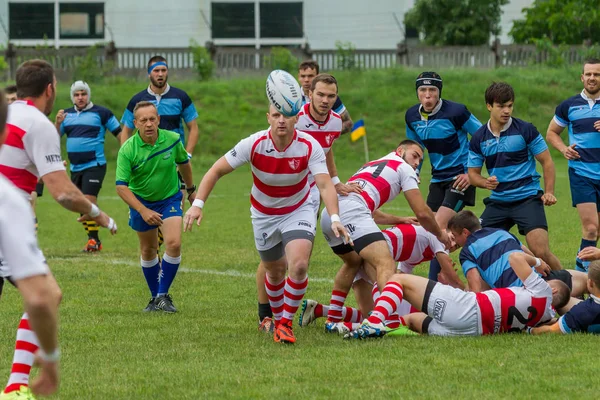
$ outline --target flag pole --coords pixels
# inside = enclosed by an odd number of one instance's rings
[[[367,134],[363,135],[363,140],[365,156],[366,160],[364,161],[367,163],[370,161],[369,154],[367,138]]]

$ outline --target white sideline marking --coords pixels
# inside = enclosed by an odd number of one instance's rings
[[[135,262],[123,259],[108,259],[98,258],[93,255],[89,257],[51,257],[47,258],[51,267],[53,261],[81,262],[110,264],[113,265],[125,265],[131,267],[142,268],[139,264]],[[187,273],[194,273],[210,275],[233,277],[248,278],[255,279],[255,274],[239,272],[240,271],[232,270],[223,271],[208,269],[193,269],[180,266],[179,271]],[[334,279],[314,277],[309,275],[309,282],[322,282],[332,284]]]

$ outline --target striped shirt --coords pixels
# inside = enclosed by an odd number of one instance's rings
[[[268,215],[283,215],[291,213],[305,203],[309,198],[310,189],[307,175],[328,174],[323,150],[316,140],[307,134],[296,130],[292,141],[283,151],[276,148],[269,129],[258,132],[242,140],[229,152],[224,156],[234,170],[246,163],[250,163],[253,177],[253,185],[250,198],[252,208],[260,213]]]
[[[566,334],[579,332],[600,334],[600,298],[590,294],[590,297],[586,300],[579,303],[574,306],[558,320],[559,326],[562,332]]]
[[[366,164],[356,173],[348,181],[359,183],[363,190],[360,194],[354,193],[348,195],[360,198],[367,206],[371,212],[375,211],[389,201],[393,200],[402,191],[418,189],[418,179],[413,168],[408,165],[395,151],[381,158]]]
[[[134,119],[133,111],[137,103],[141,101],[149,101],[156,105],[160,119],[159,128],[176,132],[180,135],[181,142],[185,144],[183,120],[186,124],[198,118],[198,114],[192,101],[185,91],[171,86],[167,84],[166,90],[161,94],[154,93],[149,87],[133,96],[129,102],[124,112],[121,123],[131,129],[135,128],[133,121]]]
[[[407,138],[416,141],[427,149],[431,160],[432,174],[431,182],[435,183],[452,180],[456,176],[467,172],[468,149],[469,143],[468,135],[472,135],[483,125],[475,116],[471,114],[465,105],[446,100],[440,100],[433,111],[425,116],[422,112],[422,107],[419,103],[407,110],[405,117]]]
[[[568,164],[578,175],[597,180],[600,180],[600,134],[594,127],[594,123],[600,120],[600,99],[591,99],[586,96],[584,90],[578,95],[574,96],[564,101],[556,108],[554,120],[561,127],[568,127],[569,141],[569,145],[577,144],[576,150],[579,154],[580,158],[576,160],[569,160]]]
[[[533,124],[512,117],[502,129],[498,138],[491,131],[489,123],[482,127],[475,133],[470,142],[468,168],[481,168],[485,163],[489,176],[496,176],[499,184],[492,192],[490,199],[502,202],[512,202],[521,200],[535,195],[542,190],[539,183],[540,177],[536,170],[536,163],[535,156],[549,149],[544,140]]]
[[[15,186],[23,191],[27,198],[34,191],[39,178],[51,172],[65,170],[61,156],[60,139],[55,127],[45,115],[35,107],[33,102],[18,100],[9,105],[6,140],[0,150],[0,173],[10,180]]]
[[[116,136],[121,132],[121,126],[111,111],[106,108],[89,103],[84,109],[80,111],[72,107],[65,110],[66,115],[64,120],[60,126],[60,131],[61,135],[66,134],[67,138],[66,143],[71,172],[77,172],[96,166],[106,165],[106,160],[104,150],[105,133],[106,129]]]
[[[424,262],[432,260],[438,253],[442,252],[448,254],[444,246],[434,235],[427,231],[421,226],[406,224],[400,224],[382,231],[394,260],[401,263],[400,268],[403,273],[411,273],[416,266]]]
[[[480,328],[480,333],[484,335],[508,332],[519,332],[527,327],[532,327],[550,321],[556,314],[552,306],[552,289],[541,277],[532,271],[524,283],[524,287],[496,289],[475,293],[478,309]]]
[[[493,228],[483,228],[470,234],[465,244],[459,255],[459,259],[462,266],[463,273],[466,277],[468,271],[472,269],[477,269],[483,280],[492,288],[518,287],[523,286],[522,282],[517,276],[509,263],[509,254],[516,252],[522,252],[521,243],[515,236],[504,230]]]

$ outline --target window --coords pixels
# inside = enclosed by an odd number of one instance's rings
[[[104,3],[61,3],[59,8],[60,12],[60,39],[104,39]]]
[[[213,38],[220,39],[225,39],[232,38],[236,39],[243,38],[255,38],[255,20],[254,3],[217,3],[213,2],[211,7],[212,31]]]
[[[9,2],[9,35],[10,39],[54,39],[54,3],[15,3]]]
[[[266,3],[260,3],[260,36],[264,38],[303,38],[303,15],[301,2],[289,2],[273,3],[270,2]]]

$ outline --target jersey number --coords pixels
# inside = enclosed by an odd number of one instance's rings
[[[361,171],[369,167],[372,167],[377,166],[377,168],[371,174],[373,178],[378,178],[387,164],[389,160],[383,160],[378,162],[363,166],[359,171]]]
[[[521,324],[526,326],[529,322],[533,320],[537,317],[538,311],[535,307],[531,306],[528,307],[527,310],[530,314],[530,318],[527,318],[521,314],[519,310],[515,306],[511,306],[508,310],[508,314],[507,323],[508,326],[512,326],[513,321],[515,317]],[[520,332],[519,328],[514,327],[509,329],[508,328],[508,332]]]

